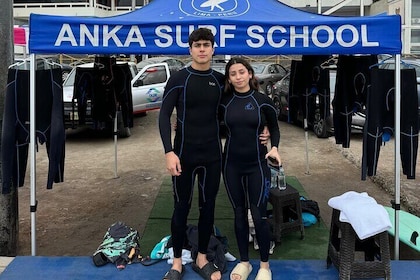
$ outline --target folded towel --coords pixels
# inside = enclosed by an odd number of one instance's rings
[[[335,197],[329,199],[328,204],[331,207],[341,211],[339,219],[342,222],[346,222],[350,223],[361,241],[362,240],[387,230],[391,228],[392,226],[389,216],[385,208],[381,205],[377,203],[375,199],[369,196],[366,192],[362,193],[358,193],[353,191],[349,191],[339,196]]]

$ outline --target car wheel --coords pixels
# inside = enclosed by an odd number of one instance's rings
[[[268,82],[265,88],[265,91],[268,96],[272,96],[271,95],[273,91],[273,85],[270,81],[269,84]]]
[[[273,102],[278,114],[278,120],[286,120],[286,116],[285,116],[283,111],[282,110],[282,105],[279,96],[274,94],[273,97]]]
[[[66,71],[62,71],[62,81],[64,82],[69,74],[70,73]]]
[[[124,124],[124,122],[122,118],[122,112],[120,111],[118,111],[117,116],[117,129],[118,137],[122,138],[126,138],[131,136],[131,131],[129,127],[125,127]]]
[[[329,134],[328,123],[326,119],[321,118],[321,115],[319,110],[318,108],[315,112],[313,124],[313,130],[315,134],[318,138],[328,138],[329,136]]]

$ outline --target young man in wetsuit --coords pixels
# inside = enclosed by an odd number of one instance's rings
[[[181,257],[183,245],[186,238],[187,221],[193,195],[194,182],[196,175],[198,180],[199,202],[200,211],[198,225],[199,238],[197,259],[192,264],[193,269],[205,279],[220,280],[222,275],[217,266],[207,260],[206,254],[211,233],[213,229],[214,220],[215,200],[219,187],[221,172],[221,145],[217,112],[224,86],[224,76],[220,73],[211,69],[211,61],[214,51],[214,36],[208,28],[199,28],[191,33],[189,39],[189,51],[192,58],[192,65],[172,75],[166,85],[159,117],[159,127],[166,158],[166,168],[172,176],[174,201],[174,208],[171,223],[171,235],[173,243],[174,258],[172,267],[165,275],[163,279],[170,280],[177,280],[182,278],[184,270]],[[174,108],[176,108],[176,127],[174,143],[172,146],[171,129],[171,118]]]

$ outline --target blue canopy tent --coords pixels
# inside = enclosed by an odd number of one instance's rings
[[[399,15],[382,15],[359,17],[344,17],[326,16],[304,12],[293,8],[274,0],[180,0],[174,1],[154,0],[150,4],[132,12],[117,16],[104,18],[90,17],[71,17],[31,14],[30,19],[29,50],[31,57],[31,120],[35,119],[34,107],[35,83],[35,55],[64,53],[71,54],[161,54],[184,55],[188,53],[188,36],[191,31],[199,27],[209,27],[216,36],[216,54],[241,55],[286,55],[297,54],[301,55],[346,54],[394,54],[396,65],[395,77],[396,99],[395,155],[399,154],[400,116],[400,56],[402,47],[401,40],[401,19]],[[31,205],[35,206],[35,122],[31,121],[31,200]],[[398,206],[400,202],[400,162],[395,160],[395,201]],[[33,230],[32,251],[35,255],[35,235]],[[400,251],[396,242],[396,254]],[[395,216],[398,225],[398,210]],[[398,226],[395,235],[398,241]],[[33,221],[31,229],[36,229]]]
[[[42,54],[60,53],[77,54],[187,54],[189,33],[201,25],[212,29],[216,37],[216,53],[233,55],[237,54],[254,55],[293,54],[399,54],[401,50],[401,21],[398,15],[390,16],[384,15],[360,17],[344,17],[326,16],[309,13],[292,8],[274,0],[210,0],[193,1],[179,0],[170,4],[166,1],[156,0],[142,8],[132,12],[118,16],[105,18],[89,17],[66,17],[31,14],[30,19],[30,33],[29,48],[31,53]]]

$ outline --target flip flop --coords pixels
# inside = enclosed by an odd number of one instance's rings
[[[211,280],[211,275],[215,272],[220,271],[220,269],[214,263],[210,262],[209,262],[200,269],[198,265],[195,263],[191,263],[192,269],[197,273],[204,279],[207,280]]]
[[[255,280],[272,280],[272,273],[270,269],[260,268],[256,277]]]
[[[247,279],[252,271],[252,269],[253,269],[251,264],[247,265],[243,263],[239,262],[234,268],[231,273],[230,275],[230,279],[234,279],[232,277],[234,274],[240,276],[241,278],[241,280],[247,280]]]
[[[185,270],[184,267],[183,267],[181,272],[178,271],[174,269],[171,269],[164,275],[163,280],[181,280],[183,276]]]

